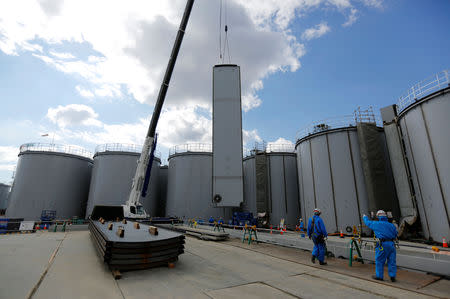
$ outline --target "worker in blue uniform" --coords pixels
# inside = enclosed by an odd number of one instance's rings
[[[315,208],[313,212],[314,216],[310,218],[308,222],[307,233],[309,238],[313,240],[314,244],[314,248],[312,252],[312,256],[311,260],[314,264],[316,257],[319,261],[320,265],[326,265],[325,258],[326,251],[325,240],[327,236],[327,232],[323,221],[320,217],[321,212],[319,208]]]
[[[215,221],[212,215],[211,218],[210,216],[208,223],[209,221],[209,226],[213,226],[214,225],[214,221]]]
[[[302,233],[304,230],[304,223],[302,218],[300,218],[299,221],[299,229]]]
[[[368,216],[364,215],[363,219],[366,226],[373,230],[376,238],[378,239],[375,250],[376,275],[372,276],[375,280],[383,280],[384,270],[384,265],[387,260],[388,269],[388,273],[392,282],[396,282],[396,251],[394,242],[397,237],[398,232],[394,224],[388,222],[388,219],[385,211],[379,210],[376,215],[377,215],[378,221],[371,221]]]

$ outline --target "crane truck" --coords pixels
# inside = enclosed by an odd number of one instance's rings
[[[146,137],[144,143],[140,157],[138,161],[136,172],[132,182],[131,192],[128,199],[123,206],[123,214],[125,218],[137,220],[143,220],[149,217],[144,208],[140,202],[140,198],[145,196],[147,191],[157,139],[156,130],[157,124],[165,98],[178,54],[184,35],[189,18],[194,2],[194,0],[188,0],[185,9],[178,31],[176,38],[160,89]]]

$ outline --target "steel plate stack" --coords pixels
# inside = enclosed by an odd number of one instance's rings
[[[127,223],[119,222],[105,221],[104,224],[96,220],[90,220],[89,227],[94,244],[102,259],[109,265],[111,269],[123,271],[143,269],[167,265],[178,260],[178,256],[184,252],[185,237],[181,234],[164,229],[158,228],[158,235],[149,234],[149,225],[140,224],[139,230],[135,226],[135,222],[129,221]],[[122,238],[116,233],[120,227],[124,230],[124,234]],[[112,224],[112,229],[107,228]]]

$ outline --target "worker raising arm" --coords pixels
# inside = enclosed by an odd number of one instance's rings
[[[389,222],[385,211],[379,210],[376,215],[377,215],[378,221],[374,221],[370,220],[368,216],[364,215],[363,218],[364,222],[368,227],[374,231],[375,237],[379,239],[376,245],[375,255],[376,269],[376,275],[371,277],[377,280],[383,280],[384,269],[384,265],[387,260],[388,268],[388,273],[392,282],[395,282],[396,278],[396,251],[394,241],[397,237],[398,232],[395,226]]]

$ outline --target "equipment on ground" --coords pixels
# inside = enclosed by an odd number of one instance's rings
[[[148,218],[148,215],[140,202],[141,196],[145,196],[150,177],[152,162],[154,155],[154,151],[156,147],[156,129],[158,121],[166,95],[177,57],[183,38],[192,8],[194,0],[188,0],[185,9],[171,54],[155,106],[149,128],[146,136],[133,181],[131,190],[128,201],[123,205],[123,213],[126,218],[137,219],[144,219]]]
[[[56,217],[56,211],[54,210],[42,210],[40,219],[41,221],[41,228],[44,228],[46,224],[47,225],[49,226],[52,224]]]

